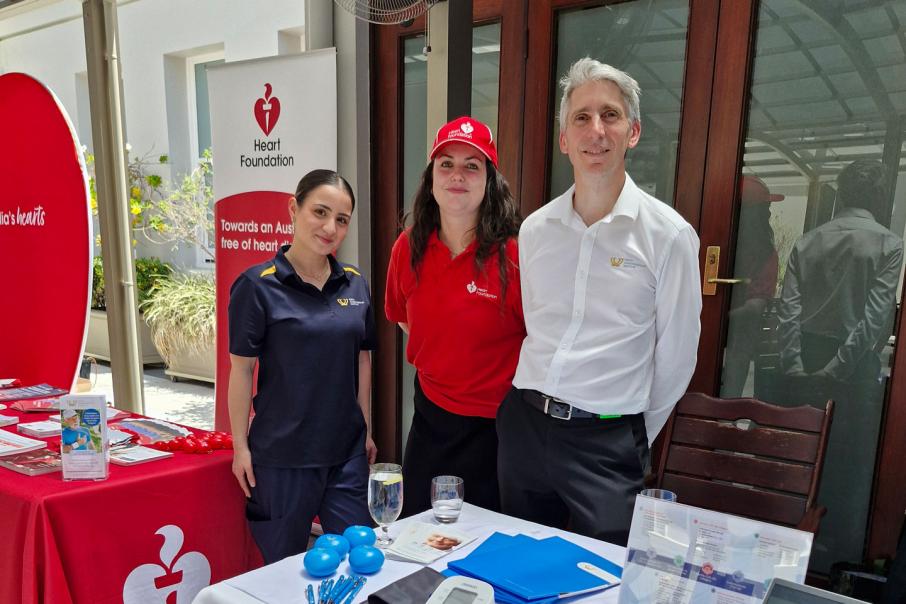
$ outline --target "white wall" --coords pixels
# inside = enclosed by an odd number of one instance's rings
[[[202,54],[231,61],[270,56],[301,49],[301,42],[295,44],[304,28],[304,0],[122,0],[117,4],[124,101],[126,137],[135,155],[170,155],[170,166],[163,166],[163,176],[170,178],[191,168],[194,162],[191,151],[194,86],[189,74],[192,57]],[[38,78],[56,93],[72,119],[84,145],[91,143],[85,74],[86,68],[82,5],[79,0],[29,0],[0,11],[0,73],[20,71]],[[174,257],[181,265],[194,265],[194,252],[185,249]],[[168,255],[168,250],[143,245],[138,254]]]

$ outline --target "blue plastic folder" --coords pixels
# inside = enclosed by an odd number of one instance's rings
[[[617,584],[623,572],[620,566],[571,542],[559,537],[552,537],[540,540],[524,535],[511,536],[495,532],[466,558],[449,562],[448,567],[455,572],[489,582],[495,589],[495,597],[498,601],[516,604],[524,602],[535,604],[546,604],[559,599],[606,589]],[[580,563],[589,564],[610,576],[609,580],[580,568]]]

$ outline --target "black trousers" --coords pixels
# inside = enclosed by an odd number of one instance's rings
[[[643,487],[644,471],[648,463],[649,453],[644,418],[639,414],[610,419],[595,418],[562,420],[548,416],[522,400],[522,390],[513,387],[498,411],[497,426],[499,443],[498,464],[502,511],[507,514],[549,526],[564,529],[620,545],[627,543],[635,498]]]
[[[402,465],[404,478],[404,503],[401,517],[406,517],[431,508],[430,494],[431,478],[440,475],[453,475],[464,479],[464,498],[466,502],[496,511],[500,509],[497,479],[497,436],[494,419],[458,415],[447,411],[431,402],[425,395],[416,376],[415,380],[414,415],[406,446]]]

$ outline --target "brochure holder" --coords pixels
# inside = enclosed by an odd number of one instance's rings
[[[811,533],[658,499],[637,496],[627,547],[619,604],[673,604],[679,602],[753,604],[761,603],[772,578],[777,577],[800,583],[804,583],[813,537]]]
[[[60,399],[61,419],[61,451],[63,480],[102,480],[107,478],[109,467],[107,453],[109,448],[106,413],[106,395],[97,395],[82,394],[65,396]]]

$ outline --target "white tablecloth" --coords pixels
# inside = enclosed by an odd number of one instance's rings
[[[260,604],[305,603],[305,586],[312,584],[316,593],[320,580],[310,579],[303,569],[303,553],[205,588],[194,599],[193,604]],[[454,528],[478,537],[474,541],[431,564],[431,568],[440,571],[445,569],[449,561],[465,557],[495,531],[510,534],[522,533],[538,539],[558,535],[622,565],[625,553],[624,548],[601,541],[518,519],[465,503],[461,515]],[[356,598],[356,602],[365,602],[368,595],[393,582],[418,570],[422,565],[388,558],[380,571],[369,578],[363,589]],[[597,603],[617,603],[619,586],[605,591],[570,600],[570,602]],[[394,538],[407,523],[414,520],[434,523],[432,512],[428,511],[400,521],[391,526],[390,531]],[[335,576],[352,574],[346,561],[341,564]]]

